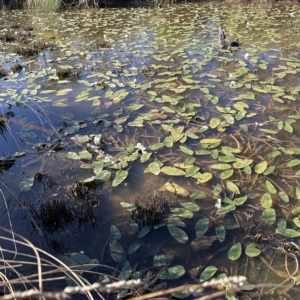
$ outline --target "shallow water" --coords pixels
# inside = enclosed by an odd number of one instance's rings
[[[189,270],[201,266],[197,280],[207,266],[215,266],[219,275],[247,275],[250,283],[280,284],[283,280],[262,261],[261,257],[276,269],[286,273],[283,254],[276,254],[274,248],[290,241],[298,242],[298,214],[291,213],[300,198],[298,165],[299,145],[299,78],[300,64],[298,48],[300,44],[298,6],[287,4],[236,4],[206,3],[189,3],[158,9],[116,9],[86,10],[44,14],[22,11],[2,12],[4,21],[0,30],[2,68],[8,74],[1,79],[0,107],[3,118],[0,139],[0,149],[3,154],[1,169],[2,225],[22,234],[34,244],[56,255],[83,251],[88,256],[115,268],[121,268],[110,254],[111,225],[118,226],[122,236],[118,243],[126,250],[134,243],[141,242],[141,248],[125,258],[139,271],[153,266],[154,254],[175,255],[170,266],[181,265],[187,272],[180,279],[168,282],[169,286],[195,282],[188,274]],[[49,232],[38,216],[44,203],[53,199],[61,199],[77,212],[83,207],[72,196],[70,188],[83,179],[102,206],[93,205],[94,217],[80,224],[75,216],[72,222],[62,223],[59,229]],[[128,227],[131,213],[121,206],[121,202],[134,204],[137,198],[142,205],[154,194],[169,201],[162,220],[166,226],[153,230],[142,238]],[[231,40],[239,38],[241,47],[221,52],[217,47],[219,24]],[[193,252],[189,245],[198,235],[209,236],[217,235],[218,239],[207,249]],[[263,241],[255,246],[263,252],[257,256],[246,251],[257,233],[262,233]],[[27,57],[23,51],[38,43],[38,54]],[[187,225],[182,228],[171,224],[170,217],[177,216]],[[242,253],[231,258],[230,249],[241,242]],[[179,185],[175,192],[161,191],[167,182]],[[196,232],[198,219],[207,222],[201,234]],[[140,142],[151,156],[143,155],[135,146]],[[170,235],[172,226],[179,228],[177,240]],[[95,134],[102,134],[103,147],[94,139]],[[288,230],[279,228],[279,222],[286,220]],[[248,291],[251,298],[256,297],[261,290]],[[265,288],[260,299],[271,299]],[[222,201],[220,211],[215,206],[219,197]],[[226,228],[224,240],[218,230]],[[19,73],[15,70],[16,63],[23,67]],[[173,209],[182,208],[191,205],[181,213]],[[289,259],[289,266],[293,271],[294,261]],[[286,292],[293,297],[292,288],[288,287]],[[102,171],[95,165],[103,162]],[[42,176],[41,183],[36,179],[38,173]],[[98,280],[96,275],[88,279],[92,281]],[[21,151],[12,160],[9,156]],[[66,285],[62,280],[58,287]]]

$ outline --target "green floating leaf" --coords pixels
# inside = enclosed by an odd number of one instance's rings
[[[89,160],[92,159],[92,154],[87,151],[88,150],[84,150],[80,152],[79,151],[79,155],[81,159]]]
[[[268,208],[263,211],[262,217],[265,222],[270,225],[274,223],[276,219],[276,214],[274,209],[272,208]]]
[[[212,179],[212,175],[213,174],[206,172],[202,174],[201,173],[198,177],[197,175],[197,183],[203,183],[207,182]]]
[[[266,183],[267,190],[272,194],[276,194],[277,191],[276,190],[274,186],[270,181],[266,180],[265,185]]]
[[[121,233],[119,229],[114,225],[111,225],[110,234],[111,232],[112,237],[116,240],[117,240],[121,238]]]
[[[237,243],[233,245],[229,250],[228,254],[228,258],[231,260],[236,260],[240,257],[242,252],[242,248],[241,243]]]
[[[196,166],[191,166],[193,167],[188,168],[186,172],[185,177],[190,177],[195,175],[200,169],[200,168]]]
[[[21,192],[25,192],[30,190],[34,183],[34,177],[28,177],[20,183],[19,187]]]
[[[166,166],[161,168],[161,172],[167,175],[176,176],[182,176],[186,174],[186,172],[177,168],[173,167]]]
[[[100,172],[95,176],[96,181],[97,180],[106,181],[110,180],[111,176],[111,172],[107,170],[104,170]]]
[[[159,278],[163,280],[174,280],[179,278],[185,274],[185,269],[184,267],[180,265],[176,265],[168,268],[160,273]]]
[[[218,170],[226,170],[231,169],[231,165],[230,164],[222,163],[216,163],[218,164],[214,164],[210,165],[210,168]]]
[[[268,163],[265,161],[263,161],[259,163],[255,166],[255,169],[254,169],[257,174],[261,174],[262,173],[266,170]]]
[[[296,189],[296,196],[299,201],[300,199],[300,186],[297,186]]]
[[[182,220],[177,217],[171,217],[169,218],[168,219],[168,224],[171,225],[181,227],[186,227],[186,225]]]
[[[158,161],[150,163],[146,169],[145,168],[144,173],[153,173],[155,175],[159,175],[159,174],[161,170],[162,165],[163,167],[163,163]]]
[[[140,162],[143,163],[147,161],[149,161],[147,160],[151,157],[152,153],[150,152],[151,153],[146,153],[142,154],[141,159],[140,157]]]
[[[300,160],[298,159],[294,159],[292,160],[287,163],[287,167],[292,167],[296,166],[300,164]]]
[[[172,236],[173,237],[179,242],[184,244],[185,243],[188,241],[188,237],[186,233],[181,229],[173,225],[167,225],[169,231]]]
[[[217,215],[220,215],[225,214],[229,212],[234,211],[236,208],[236,204],[230,199],[226,197],[224,200],[224,204],[226,205],[220,207],[216,212]],[[225,201],[226,199],[226,203]]]
[[[278,233],[283,234],[285,232],[287,224],[286,220],[282,218],[279,218],[277,222],[277,229],[276,229]]]
[[[124,170],[119,170],[116,172],[116,176],[113,181],[112,186],[115,187],[122,183],[127,177],[128,175],[128,171]]]
[[[207,138],[200,140],[200,143],[203,144],[213,144],[221,142],[221,139],[213,138]]]
[[[193,217],[193,213],[189,210],[182,208],[171,208],[170,211],[174,214],[180,217],[187,218],[191,218]]]
[[[292,229],[287,229],[282,233],[280,233],[284,236],[288,238],[293,238],[300,237],[300,232],[297,231]],[[277,230],[276,231],[277,233]]]
[[[230,170],[224,171],[220,173],[219,177],[224,180],[232,176],[234,171],[231,169]]]
[[[200,218],[202,219],[199,219],[195,226],[196,232],[196,236],[199,237],[203,236],[205,234],[209,227],[209,219],[205,218]]]
[[[203,282],[208,280],[216,273],[218,269],[214,266],[209,266],[201,273],[200,278],[200,282]]]
[[[270,193],[267,193],[263,194],[263,195],[261,199],[261,204],[263,207],[264,208],[270,208],[272,205],[272,200],[271,195]]]
[[[250,257],[255,257],[259,255],[260,255],[261,251],[261,250],[255,247],[255,244],[251,243],[253,244],[248,245],[245,250],[246,255]]]
[[[243,168],[250,165],[251,163],[252,165],[253,160],[251,159],[244,159],[246,160],[241,160],[233,163],[233,167],[235,168],[239,168],[237,169]]]
[[[191,295],[191,292],[187,290],[182,290],[184,291],[180,291],[178,292],[172,293],[172,298],[175,298],[173,297],[180,299],[186,298],[187,297]]]
[[[184,146],[179,146],[180,150],[184,153],[190,156],[193,155],[194,152],[188,148]]]
[[[128,250],[128,254],[130,255],[137,251],[138,249],[141,245],[141,243],[135,242],[136,243],[131,244]]]
[[[138,234],[138,238],[142,238],[143,237],[150,232],[152,228],[150,227],[152,226],[147,225],[143,227],[142,227],[139,233]]]
[[[199,211],[199,206],[196,204],[192,202],[188,201],[183,201],[179,203],[181,204],[180,205],[184,206],[183,207],[192,211],[196,211],[195,212]]]
[[[234,199],[234,203],[238,206],[239,206],[245,203],[247,199],[247,196],[242,196],[244,197],[239,197]]]
[[[240,191],[236,184],[230,181],[227,181],[226,183],[226,187],[228,191],[235,193],[238,195],[240,194]]]
[[[291,210],[292,215],[294,215],[295,216],[300,214],[300,205],[297,206]]]
[[[216,118],[212,118],[210,121],[210,127],[213,129],[219,126],[221,122],[220,119]]]
[[[293,221],[295,225],[299,228],[300,228],[300,219],[298,217],[294,217],[296,218],[293,218]]]
[[[268,175],[272,173],[273,173],[274,169],[275,171],[275,166],[271,166],[269,167],[264,171],[263,175],[267,176]]]
[[[135,210],[136,208],[136,206],[134,204],[125,202],[120,202],[120,205],[124,208],[129,211]]]
[[[126,253],[124,249],[117,241],[113,239],[113,240],[110,241],[109,246],[111,254],[111,256],[116,262],[120,263],[125,260],[126,256]]]
[[[278,194],[281,199],[285,202],[289,203],[289,196],[284,192],[280,191]]]
[[[207,194],[205,192],[199,191],[197,192],[192,193],[189,197],[193,199],[199,199],[206,198],[207,196]]]
[[[163,254],[160,255],[156,254],[155,256],[154,254],[153,265],[155,267],[163,267],[167,265],[167,263],[165,255]]]
[[[216,235],[219,241],[222,242],[225,240],[226,232],[226,231],[225,227],[221,225],[222,226],[217,226],[215,229]]]
[[[77,153],[73,152],[68,152],[67,157],[74,160],[80,160],[81,159],[79,155]]]

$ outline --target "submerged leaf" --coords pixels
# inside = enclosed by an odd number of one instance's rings
[[[176,265],[168,268],[160,273],[159,278],[163,280],[172,280],[177,279],[184,275],[185,273],[185,269],[184,267],[180,265]]]
[[[206,281],[212,277],[217,271],[218,269],[214,266],[209,266],[201,273],[200,278],[200,282],[202,282]]]
[[[173,238],[174,237],[178,242],[182,243],[186,243],[188,241],[188,237],[186,233],[181,229],[173,225],[167,225],[169,231]]]
[[[242,252],[242,248],[241,243],[237,243],[233,245],[230,249],[228,253],[228,258],[232,260],[236,260],[240,257]]]

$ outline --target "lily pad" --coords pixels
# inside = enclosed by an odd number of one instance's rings
[[[251,243],[253,244],[248,245],[245,250],[245,254],[250,257],[255,257],[259,255],[260,255],[261,251],[261,250],[255,247],[255,244]]]
[[[233,245],[230,249],[228,253],[228,258],[232,260],[236,260],[240,257],[242,252],[242,248],[241,243],[237,243]]]

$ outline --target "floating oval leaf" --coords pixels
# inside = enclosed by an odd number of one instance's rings
[[[264,208],[270,208],[272,205],[272,199],[270,193],[267,193],[263,194],[263,195],[261,199],[261,203]]]
[[[282,218],[279,218],[277,222],[277,227],[276,231],[281,234],[283,234],[285,232],[287,224],[286,220]]]
[[[180,227],[186,227],[186,224],[181,220],[177,217],[172,217],[168,218],[168,224],[171,225],[177,226]]]
[[[107,181],[109,180],[111,176],[111,172],[107,170],[102,170],[104,171],[101,171],[98,173],[97,174],[95,177],[96,180]]]
[[[275,194],[276,194],[276,190],[274,186],[270,181],[266,180],[266,183],[265,181],[267,189],[270,193]]]
[[[73,152],[68,152],[67,157],[74,160],[80,160],[81,159],[79,155],[77,153]]]
[[[119,170],[116,172],[116,176],[113,181],[112,186],[115,187],[122,183],[127,177],[128,175],[128,171],[124,170]]]
[[[228,191],[238,194],[240,194],[240,191],[236,184],[230,181],[227,181],[226,183],[226,187]]]
[[[299,205],[297,206],[291,210],[291,212],[295,217],[295,215],[299,215],[300,213],[300,206]]]
[[[21,192],[29,191],[33,185],[34,183],[34,177],[27,177],[26,179],[21,182],[19,187]]]
[[[203,139],[199,142],[202,144],[213,144],[221,142],[221,139],[213,138],[205,138],[207,139]]]
[[[252,165],[253,160],[251,159],[244,159],[246,160],[241,160],[233,163],[233,167],[235,168],[239,168],[238,169],[246,167],[250,165],[251,163]]]
[[[141,243],[135,242],[136,243],[131,244],[128,250],[128,254],[130,255],[137,251],[138,249],[141,245]]]
[[[169,231],[172,236],[173,237],[179,242],[184,244],[185,243],[188,241],[188,237],[186,233],[181,229],[173,225],[167,225]]]
[[[115,240],[114,239],[110,241],[109,246],[111,254],[111,256],[116,262],[121,263],[126,257],[126,253],[122,246]]]
[[[272,208],[268,208],[266,209],[265,209],[262,215],[263,220],[268,224],[270,225],[274,223],[276,219],[276,214],[274,209]]]
[[[284,192],[280,191],[278,194],[279,196],[283,201],[288,203],[289,201],[289,196]]]
[[[167,265],[167,263],[166,258],[164,254],[158,255],[156,255],[158,254],[154,255],[153,264],[154,267],[162,267]]]
[[[193,217],[193,213],[189,210],[182,208],[171,208],[170,211],[174,214],[180,217],[187,218],[191,218]]]
[[[228,258],[232,260],[236,260],[241,256],[242,250],[241,243],[237,243],[233,245],[230,249],[228,253]]]
[[[212,118],[210,121],[210,127],[213,129],[217,127],[218,127],[221,122],[220,119],[216,118]]]
[[[207,172],[206,172],[202,174],[200,174],[197,178],[197,183],[204,183],[212,179],[212,174]]]
[[[186,174],[186,172],[177,168],[173,167],[166,166],[161,168],[161,172],[167,175],[176,176],[182,176]]]
[[[185,269],[184,267],[180,265],[176,265],[168,268],[160,273],[159,278],[163,280],[172,280],[177,279],[184,275],[185,273]]]
[[[231,169],[231,165],[230,164],[222,163],[217,163],[219,164],[214,164],[210,165],[210,168],[218,170],[226,170]]]
[[[205,234],[209,227],[209,219],[205,218],[202,218],[197,221],[199,222],[197,222],[195,227],[196,231],[196,236],[199,237],[203,236]]]
[[[202,282],[206,281],[212,277],[217,271],[218,269],[214,266],[209,266],[201,273],[200,278],[200,282]]]
[[[151,231],[151,226],[147,225],[143,227],[142,228],[138,234],[138,238],[142,238],[143,237]]]
[[[248,245],[245,250],[245,254],[250,257],[254,257],[258,256],[261,252],[261,250],[255,247],[255,244],[251,243],[253,244]]]
[[[287,229],[281,234],[284,236],[288,238],[293,238],[300,237],[300,232],[297,231],[292,229]]]
[[[225,179],[226,179],[232,176],[234,171],[231,169],[230,170],[224,171],[220,173],[219,177],[224,180]]]
[[[116,240],[117,240],[121,238],[121,233],[119,229],[114,225],[111,225],[110,234],[111,232],[112,237]]]
[[[192,211],[196,211],[195,212],[199,211],[199,206],[196,204],[192,202],[188,201],[183,201],[179,203],[183,206],[183,207]]]
[[[255,166],[255,171],[257,174],[261,174],[262,173],[266,170],[268,163],[265,161],[263,161],[259,163]]]
[[[226,231],[225,227],[221,225],[222,226],[217,226],[215,229],[216,235],[219,241],[222,242],[225,240]]]

